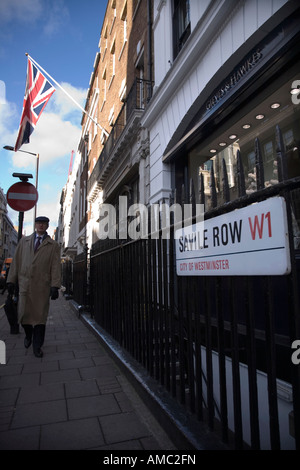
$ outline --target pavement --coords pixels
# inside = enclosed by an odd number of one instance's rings
[[[4,341],[6,352],[6,364],[0,364],[0,450],[81,450],[128,451],[176,450],[175,446],[113,359],[94,334],[72,309],[68,301],[61,294],[58,300],[51,301],[42,358],[35,357],[31,346],[27,351],[24,347],[24,331],[20,326],[20,334],[11,335],[4,309],[0,308],[0,340]],[[0,296],[0,306],[4,304],[6,298],[6,294]]]

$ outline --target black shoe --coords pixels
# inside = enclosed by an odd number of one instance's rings
[[[34,351],[34,355],[39,358],[42,358],[43,356],[43,352],[40,348]]]
[[[24,340],[24,345],[27,350],[30,346],[32,342],[32,340],[27,338],[26,336]]]

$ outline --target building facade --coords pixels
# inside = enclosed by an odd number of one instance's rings
[[[13,257],[14,255],[18,240],[18,233],[14,227],[12,222],[8,216],[7,211],[7,204],[6,197],[1,188],[0,189],[0,266],[2,266],[4,259],[9,257]]]
[[[292,370],[289,357],[291,332],[299,330],[296,272],[299,268],[300,200],[299,115],[299,2],[291,0],[239,0],[182,0],[124,1],[112,0],[108,3],[88,92],[85,114],[82,121],[82,136],[78,149],[78,163],[62,195],[63,215],[68,226],[68,246],[92,248],[91,265],[94,315],[97,322],[137,359],[142,359],[163,386],[173,379],[175,397],[178,384],[175,369],[180,364],[180,402],[193,403],[192,413],[207,414],[212,429],[215,416],[221,423],[224,441],[228,443],[228,431],[236,433],[236,447],[295,449],[295,436],[299,446],[299,393],[299,375]],[[226,204],[239,199],[240,207],[259,200],[250,197],[274,187],[276,191],[288,181],[289,188],[293,276],[261,278],[231,276],[224,280],[217,273],[191,277],[176,275],[174,245],[154,240],[141,240],[110,252],[98,242],[112,234],[100,230],[106,203],[118,208],[120,196],[126,196],[128,204],[142,203],[148,206],[168,200],[171,194],[181,201],[190,201],[190,186],[194,187],[195,201],[204,205],[212,221],[220,208],[226,213]],[[263,223],[256,219],[255,226],[260,239],[263,233]],[[285,167],[279,165],[283,148],[286,154]],[[293,285],[292,306],[289,297],[291,277]],[[170,373],[169,346],[173,368]],[[298,418],[293,422],[293,411]]]
[[[148,130],[150,143],[149,156],[149,204],[162,202],[172,194],[179,200],[190,201],[190,188],[192,184],[197,203],[203,203],[206,212],[238,198],[241,194],[239,184],[241,161],[245,180],[243,191],[246,198],[258,191],[273,187],[283,180],[291,180],[300,176],[300,158],[299,149],[300,127],[299,87],[300,83],[299,28],[299,3],[292,1],[211,1],[155,0],[153,24],[155,85],[151,103],[141,118],[141,125]],[[277,378],[284,378],[287,382],[280,382],[283,394],[278,393],[282,448],[295,448],[289,421],[292,378],[277,370]],[[277,304],[274,310],[274,330],[280,337],[288,331],[288,316],[282,313],[287,308],[285,292],[273,277],[272,282],[277,285]],[[296,251],[293,255],[296,265],[299,259],[300,207],[299,190],[290,192],[293,223],[292,244]],[[195,283],[201,298],[199,311],[206,317],[212,298],[205,300],[207,289],[215,288],[215,280],[204,280],[205,289],[200,291],[201,281]],[[256,296],[261,290],[261,280],[257,282],[251,302],[255,302],[257,329],[265,328],[258,319],[265,317],[266,312]],[[261,409],[261,448],[269,448],[271,439],[263,424],[268,418]],[[261,392],[260,407],[267,389],[266,372],[259,372],[257,378]],[[285,148],[287,162],[283,178],[278,163],[279,148]],[[230,429],[236,429],[235,413],[229,399],[226,404]],[[225,303],[219,309],[224,318],[230,318],[230,309]],[[266,371],[262,359],[264,352],[257,354],[257,368]],[[244,375],[240,385],[243,397],[250,397],[244,386],[247,380]],[[243,427],[244,440],[250,444],[251,438],[247,426]],[[288,360],[278,352],[278,369]],[[218,384],[221,362],[216,366],[214,379]],[[221,282],[217,282],[216,296],[226,296],[220,288]],[[276,134],[279,127],[282,135],[282,145],[278,145]],[[242,415],[250,417],[247,405],[242,405]],[[184,297],[183,308],[187,309],[188,299]],[[212,348],[221,351],[218,341]],[[225,249],[219,248],[219,254],[226,253]],[[239,374],[245,374],[240,364]],[[237,315],[242,315],[244,305]],[[262,164],[258,165],[258,153]],[[222,408],[222,397],[218,403]],[[224,248],[228,241],[223,239]],[[215,355],[216,362],[221,356]],[[298,315],[297,307],[293,314]]]
[[[99,42],[99,50],[96,54],[90,81],[82,122],[82,135],[78,146],[74,168],[64,191],[61,203],[63,207],[62,214],[66,214],[67,206],[72,207],[72,215],[66,218],[67,232],[74,235],[67,240],[64,233],[64,247],[75,248],[79,254],[84,246],[90,247],[101,238],[99,227],[101,220],[101,207],[104,202],[118,207],[119,195],[125,195],[131,203],[148,201],[149,184],[147,177],[148,156],[147,151],[148,136],[146,131],[140,128],[139,121],[151,97],[152,89],[153,62],[152,55],[152,5],[150,1],[128,0],[124,2],[113,0],[108,2]]]
[[[299,176],[299,151],[297,145],[299,138],[299,107],[290,94],[293,84],[299,77],[299,58],[297,49],[298,19],[297,1],[269,1],[262,3],[252,0],[239,2],[223,1],[156,1],[154,3],[154,23],[155,92],[150,106],[142,116],[142,125],[148,129],[150,137],[150,202],[156,202],[166,197],[175,188],[179,191],[183,183],[193,179],[197,194],[199,189],[199,174],[203,173],[206,189],[210,186],[209,171],[213,165],[217,184],[217,191],[220,196],[220,177],[221,159],[225,159],[229,177],[229,185],[233,198],[236,190],[234,175],[237,150],[242,154],[248,176],[247,191],[253,190],[254,150],[251,146],[255,136],[262,140],[266,184],[271,185],[278,180],[276,174],[274,133],[275,125],[280,123],[290,154],[289,177]],[[183,43],[178,45],[178,36]]]

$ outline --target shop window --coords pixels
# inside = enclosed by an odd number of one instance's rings
[[[285,150],[287,163],[287,174],[288,178],[300,177],[300,106],[291,101],[291,84],[295,78],[291,72],[290,79],[285,81],[281,80],[277,89],[272,83],[272,94],[266,89],[243,107],[238,109],[235,116],[214,128],[210,128],[210,133],[189,152],[188,159],[188,174],[185,182],[182,171],[177,173],[178,164],[176,162],[176,187],[179,192],[182,183],[193,180],[196,194],[199,198],[200,174],[203,178],[206,210],[211,209],[211,169],[213,169],[216,187],[218,205],[224,203],[223,180],[223,160],[225,163],[227,172],[231,201],[238,197],[236,169],[237,161],[237,152],[240,152],[244,169],[246,194],[250,194],[257,190],[256,181],[255,140],[259,140],[264,170],[264,184],[266,188],[278,183],[277,153],[276,146],[276,125],[280,127],[282,134]],[[300,228],[300,190],[298,195],[293,197],[294,203],[295,227]],[[177,176],[181,174],[181,179]]]
[[[190,0],[174,0],[173,5],[173,51],[174,59],[178,54],[191,33],[190,18]]]
[[[294,140],[293,132],[292,129],[289,129],[289,130],[283,133],[283,139],[286,147],[289,147],[292,143]]]
[[[267,162],[273,161],[275,157],[273,147],[273,142],[271,141],[264,144],[264,161]]]
[[[255,164],[255,152],[253,151],[249,153],[247,157],[248,169],[249,171],[254,170]]]

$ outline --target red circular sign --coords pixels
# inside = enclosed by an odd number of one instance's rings
[[[14,184],[8,189],[6,197],[8,205],[13,209],[20,212],[27,211],[31,209],[36,205],[38,198],[38,193],[34,185],[30,183],[26,182],[19,182]]]

